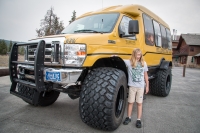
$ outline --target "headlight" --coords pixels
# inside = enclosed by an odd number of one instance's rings
[[[77,66],[81,66],[85,59],[86,55],[86,46],[83,44],[66,44],[65,47],[65,55],[64,53],[65,60],[65,64],[68,65]]]

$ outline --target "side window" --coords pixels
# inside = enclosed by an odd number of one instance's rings
[[[129,35],[128,31],[129,21],[133,19],[129,18],[131,17],[123,16],[122,21],[121,19],[120,25],[119,25],[121,29],[125,34],[125,35]],[[134,40],[136,39],[135,35],[134,37],[126,37],[126,38]]]
[[[145,41],[147,45],[152,45],[153,46],[155,44],[154,39],[154,31],[153,26],[152,19],[145,14],[143,14],[143,18],[145,31]]]
[[[168,45],[168,49],[172,49],[172,42],[171,37],[171,33],[169,29],[166,29],[167,33],[167,39]]]
[[[161,45],[161,35],[160,26],[157,22],[153,20],[154,29],[155,33],[155,42],[156,46],[157,46],[161,47],[162,43]]]
[[[164,48],[168,48],[167,40],[166,31],[164,26],[160,25],[161,26],[161,30],[162,42],[162,47]]]

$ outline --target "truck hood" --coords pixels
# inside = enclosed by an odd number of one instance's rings
[[[83,44],[83,43],[88,45],[89,44],[107,44],[108,42],[108,38],[113,38],[113,35],[109,33],[102,33],[104,34],[98,33],[81,33],[77,34],[64,34],[58,35],[46,36],[33,39],[29,40],[29,42],[37,42],[41,40],[45,40],[46,43],[51,43],[53,41],[60,41],[62,43],[69,43],[67,44],[74,43],[79,43]],[[112,37],[109,37],[110,36]]]

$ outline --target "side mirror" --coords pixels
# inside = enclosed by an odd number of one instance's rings
[[[130,20],[129,22],[129,26],[128,30],[129,34],[139,34],[139,27],[138,20]]]

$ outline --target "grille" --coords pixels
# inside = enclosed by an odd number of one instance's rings
[[[52,62],[53,60],[52,61],[53,54],[53,50],[51,50],[55,48],[54,47],[53,48],[51,44],[46,44],[45,51],[45,57],[44,62]],[[36,51],[37,45],[32,45],[28,46],[28,61],[35,61]],[[59,51],[58,52],[59,54]]]

